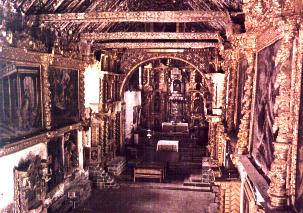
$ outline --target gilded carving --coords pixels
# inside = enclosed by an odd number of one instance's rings
[[[163,43],[157,42],[142,42],[138,43],[134,42],[122,42],[124,43],[118,42],[112,42],[110,43],[96,43],[93,45],[94,49],[110,49],[117,48],[121,49],[125,48],[130,49],[147,49],[156,48],[154,49],[168,48],[172,49],[177,48],[185,49],[190,48],[209,48],[213,47],[214,48],[218,48],[219,44],[218,43],[206,42],[167,42]]]
[[[82,13],[76,13],[54,14],[47,14],[36,16],[37,15],[29,16],[29,20],[35,20],[38,18],[42,23],[63,22],[73,22],[77,23],[82,22],[101,22],[105,23],[112,22],[184,22],[190,22],[213,21],[222,21],[227,23],[230,21],[229,17],[225,12],[217,11],[218,12],[210,11],[138,11],[136,12],[104,12]]]
[[[126,40],[124,39],[131,40],[138,40],[142,39],[147,40],[156,40],[158,39],[175,40],[219,40],[220,36],[218,33],[183,33],[161,32],[115,32],[113,33],[86,33],[81,35],[80,38],[83,40],[122,40],[120,39]]]

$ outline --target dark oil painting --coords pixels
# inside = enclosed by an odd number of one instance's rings
[[[36,133],[42,129],[42,108],[41,101],[40,68],[38,67],[31,67],[15,66],[10,74],[0,78],[0,108],[1,112],[0,141],[4,143],[9,143],[18,138]]]
[[[278,88],[275,88],[276,79],[277,77],[278,71],[281,65],[276,62],[277,53],[280,48],[281,44],[281,39],[268,46],[257,53],[257,68],[256,89],[255,104],[253,121],[252,144],[252,154],[258,166],[260,166],[264,173],[267,174],[270,168],[271,164],[273,160],[273,142],[275,141],[277,132],[274,132],[273,126],[276,113],[274,109],[276,101],[276,97],[278,94]]]
[[[49,72],[49,77],[51,97],[51,105],[52,105],[51,109],[52,127],[56,128],[75,123],[79,121],[79,102],[78,104],[79,96],[78,88],[79,86],[78,80],[79,80],[78,74],[78,70],[66,69],[58,68],[54,67],[50,67]]]

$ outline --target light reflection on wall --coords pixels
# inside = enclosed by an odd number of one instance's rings
[[[85,78],[84,77],[85,89],[85,107],[91,107],[93,111],[94,112],[98,112],[99,95],[100,81],[101,80],[103,79],[103,74],[101,71],[101,63],[98,61],[97,61],[93,64],[89,65],[86,69],[84,74]]]
[[[140,106],[141,104],[141,92],[139,91],[126,91],[124,94],[124,98],[126,105],[125,130],[125,138],[130,139],[131,137],[131,132],[134,127],[133,121],[134,107],[135,106]]]
[[[212,94],[212,102],[213,114],[220,115],[222,112],[223,102],[223,98],[224,80],[225,74],[221,73],[211,73],[206,76],[211,80],[212,84],[211,86]]]

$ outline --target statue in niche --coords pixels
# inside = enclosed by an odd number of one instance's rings
[[[21,108],[20,106],[19,112],[16,113],[20,115],[19,118],[19,127],[24,130],[30,129],[35,123],[35,119],[37,114],[37,110],[35,110],[35,96],[33,79],[31,77],[27,76],[23,79],[23,86],[24,90],[21,103]]]
[[[194,112],[197,113],[203,113],[203,99],[200,94],[197,93],[195,96],[194,101]]]
[[[160,106],[161,102],[159,94],[158,93],[155,95],[154,102],[154,112],[160,112]]]
[[[80,164],[78,164],[78,159],[77,142],[71,137],[71,133],[66,133],[64,136],[64,155],[65,173],[71,173],[75,167],[76,167]]]
[[[173,83],[173,91],[179,92],[180,94],[181,90],[181,84],[180,80],[174,80]]]

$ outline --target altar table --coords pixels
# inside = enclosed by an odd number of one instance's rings
[[[182,122],[177,123],[167,122],[163,122],[162,125],[162,131],[165,132],[188,132],[188,123],[180,123]]]
[[[174,151],[178,152],[179,141],[175,140],[159,140],[157,144],[157,151],[163,150],[168,151]]]

